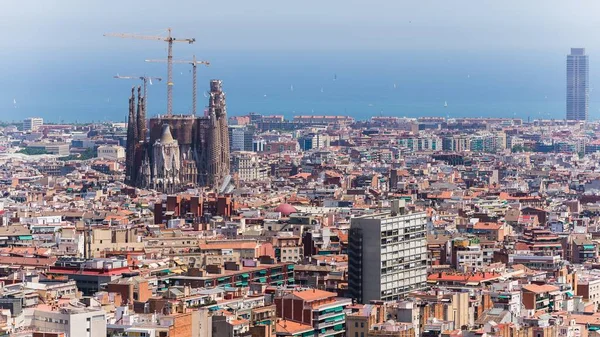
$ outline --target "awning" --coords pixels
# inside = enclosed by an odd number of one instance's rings
[[[249,276],[249,274],[247,273],[245,273],[240,276],[243,278],[248,278]]]
[[[0,236],[0,240],[8,240],[8,237],[4,236]]]
[[[466,285],[469,286],[475,286],[479,285],[479,282],[467,282]]]
[[[221,282],[221,281],[225,281],[226,278],[225,277],[221,277],[221,278],[216,279]]]
[[[18,236],[19,240],[31,240],[34,238],[30,235],[21,235],[23,236]]]
[[[583,245],[583,248],[586,249],[592,250],[594,249],[594,245]]]
[[[174,269],[169,270],[173,273],[178,274],[182,274],[183,272],[184,271],[178,268]]]
[[[288,265],[287,268],[289,270],[293,270],[294,269],[294,265]]]
[[[259,280],[259,282],[264,283],[266,283],[266,277],[260,277]]]

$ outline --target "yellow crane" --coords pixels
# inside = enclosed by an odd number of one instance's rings
[[[142,80],[144,95],[146,99],[145,101],[144,99],[144,105],[145,111],[147,111],[146,107],[147,103],[147,89],[148,83],[152,84],[152,80],[154,79],[155,80],[162,81],[162,77],[142,76],[122,76],[118,74],[114,76],[113,77],[113,78],[120,79],[137,79]]]
[[[155,36],[143,35],[124,33],[108,33],[103,35],[105,36],[148,40],[162,41],[168,43],[168,56],[167,63],[168,67],[167,84],[167,115],[172,116],[172,88],[173,84],[172,69],[172,63],[173,59],[172,52],[172,47],[174,42],[185,42],[191,44],[195,42],[195,38],[176,38],[171,36],[171,28],[167,28],[168,33],[167,36]]]
[[[194,115],[196,114],[197,110],[197,65],[202,64],[209,66],[211,62],[207,61],[196,60],[196,56],[194,54],[192,60],[172,60],[173,63],[182,64],[191,64],[193,73],[193,90],[192,94],[193,98],[192,110]],[[147,62],[159,62],[161,63],[169,61],[167,60],[151,59],[149,60],[144,60]]]

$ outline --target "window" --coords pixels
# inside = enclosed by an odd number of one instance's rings
[[[357,329],[358,325],[358,322],[355,322],[355,326]]]
[[[364,322],[361,322],[360,326],[361,324],[361,328],[364,328]],[[365,336],[360,336],[363,337]]]

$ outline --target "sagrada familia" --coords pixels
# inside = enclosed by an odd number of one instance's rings
[[[174,193],[192,187],[208,187],[216,190],[230,172],[229,139],[225,98],[221,80],[211,80],[208,109],[204,116],[180,115],[159,116],[146,121],[145,100],[138,86],[136,104],[135,87],[129,100],[129,109],[126,150],[126,172],[125,183],[134,187],[152,189],[165,193]]]

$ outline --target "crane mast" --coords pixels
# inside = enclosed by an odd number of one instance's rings
[[[206,61],[197,60],[194,54],[192,60],[171,60],[171,64],[175,63],[182,64],[191,64],[192,66],[193,79],[192,94],[192,111],[194,115],[196,115],[197,109],[197,65],[202,64],[209,66],[211,62]],[[169,60],[146,60],[146,62],[169,62]]]
[[[162,36],[152,36],[132,34],[122,33],[108,33],[103,36],[108,36],[124,38],[129,38],[147,40],[153,40],[167,42],[168,44],[167,69],[167,115],[170,116],[172,115],[172,88],[173,84],[172,67],[172,63],[173,59],[172,50],[173,42],[186,42],[189,44],[195,43],[195,38],[187,38],[179,39],[171,36],[171,28],[167,28],[168,34],[166,37]]]

